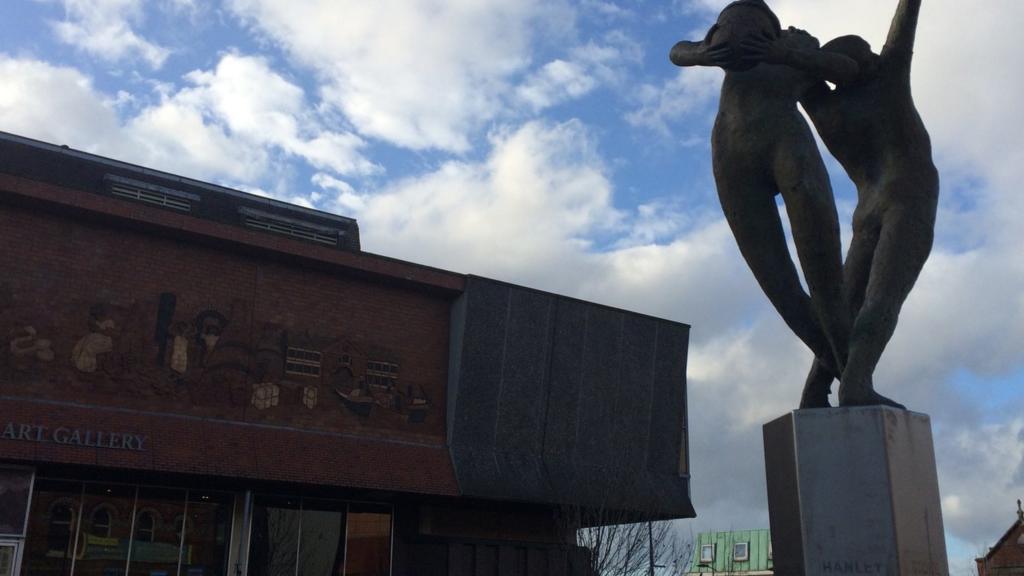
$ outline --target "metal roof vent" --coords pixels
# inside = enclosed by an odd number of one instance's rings
[[[201,200],[198,195],[188,193],[145,182],[119,176],[108,174],[103,178],[110,195],[118,197],[145,203],[184,212],[190,212],[192,208],[192,203]]]
[[[339,229],[320,225],[305,221],[285,217],[249,208],[243,207],[238,210],[242,217],[243,223],[246,227],[309,241],[328,246],[337,246],[339,239],[343,234]]]

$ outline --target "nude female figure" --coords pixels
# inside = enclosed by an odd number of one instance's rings
[[[911,60],[921,0],[900,0],[881,54],[873,54],[868,43],[858,36],[844,36],[827,43],[821,50],[850,57],[858,63],[858,73],[854,77],[837,79],[835,91],[820,82],[801,99],[824,143],[850,176],[858,190],[858,204],[854,213],[852,242],[845,263],[844,283],[853,320],[847,363],[841,374],[838,398],[841,406],[882,404],[903,408],[897,403],[874,391],[872,375],[897,323],[898,315],[931,250],[939,190],[938,174],[932,159],[930,138],[913,102],[910,81]],[[801,407],[825,406],[834,373],[822,362],[816,361],[806,383]],[[782,61],[800,67],[804,57],[792,54],[793,48],[767,38],[746,44],[751,53],[761,52],[766,61]]]
[[[740,0],[727,6],[702,42],[679,42],[671,49],[670,60],[680,66],[718,66],[726,70],[712,141],[714,174],[722,208],[742,254],[765,294],[790,328],[822,361],[822,367],[836,375],[845,367],[849,321],[842,290],[842,257],[837,214],[829,178],[809,126],[797,109],[798,100],[824,80],[845,81],[857,74],[857,64],[846,55],[818,50],[818,41],[805,32],[791,28],[783,33],[775,15],[762,0]],[[800,67],[744,61],[741,39],[759,33],[790,49],[793,56],[803,59]],[[810,293],[805,293],[788,249],[775,198],[780,193],[785,203],[798,255]]]

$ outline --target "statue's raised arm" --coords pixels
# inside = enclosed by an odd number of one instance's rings
[[[921,0],[900,0],[891,24],[885,45],[880,55],[885,59],[894,60],[904,63],[909,68],[912,56],[921,5]]]
[[[670,52],[670,61],[680,67],[700,66],[719,67],[727,67],[735,61],[737,56],[732,48],[728,45],[721,45],[712,47],[710,40],[718,25],[712,27],[703,41],[696,42],[692,41],[679,41],[672,48]]]
[[[752,61],[761,61],[769,64],[784,65],[800,70],[815,78],[841,84],[853,81],[860,73],[859,65],[855,60],[843,54],[830,51],[824,51],[817,47],[807,46],[800,47],[792,46],[787,37],[775,38],[762,34],[754,34],[742,40],[740,44],[745,59]],[[798,29],[791,29],[790,35]]]

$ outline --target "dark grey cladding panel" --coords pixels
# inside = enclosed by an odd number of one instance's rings
[[[548,403],[551,413],[545,422],[544,451],[557,455],[571,454],[575,452],[578,428],[577,421],[584,394],[583,373],[585,338],[577,337],[586,331],[588,305],[579,301],[562,299],[558,301],[555,317],[548,385]]]
[[[506,484],[501,481],[496,455],[493,449],[469,446],[463,445],[451,447],[452,454],[460,489],[467,495],[496,498],[506,490]]]
[[[624,315],[621,340],[622,356],[617,409],[614,415],[617,442],[622,446],[622,462],[627,469],[644,469],[647,462],[649,449],[648,440],[652,418],[652,404],[658,324],[653,319],[634,315]]]
[[[513,452],[497,452],[496,457],[500,476],[496,486],[504,486],[504,491],[491,495],[495,498],[528,501],[543,495],[545,501],[551,501],[551,489],[540,452],[530,453],[522,451]]]
[[[556,298],[546,294],[523,290],[511,290],[503,359],[501,385],[497,416],[496,447],[502,452],[525,452],[538,454],[542,451],[545,415],[547,402],[547,371],[549,364],[552,317]]]
[[[456,404],[452,418],[451,443],[460,443],[462,439],[472,439],[472,444],[492,446],[495,439],[499,397],[501,393],[502,368],[504,360],[510,293],[509,287],[501,284],[475,282],[472,289],[467,289],[463,295],[465,302],[455,304],[464,306],[463,318],[461,363],[457,368],[458,380],[448,394],[454,394]]]
[[[650,422],[648,469],[652,472],[663,474],[678,474],[680,462],[682,432],[686,425],[686,365],[689,335],[688,327],[676,324],[662,323],[658,329],[653,388],[652,415]]]
[[[585,332],[574,336],[584,340],[580,405],[577,414],[577,428],[576,450],[579,458],[584,462],[604,462],[621,456],[622,446],[616,434],[615,423],[619,397],[622,393],[620,388],[622,313],[604,308],[595,308],[588,311]]]
[[[687,479],[679,476],[680,445],[684,424],[687,326],[470,276],[464,294],[453,308],[452,350],[449,392],[449,441],[460,489],[466,496],[523,501],[612,507],[665,516],[692,516]]]

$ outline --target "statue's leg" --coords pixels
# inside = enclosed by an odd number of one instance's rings
[[[855,213],[852,239],[843,267],[843,290],[851,325],[853,318],[862,305],[870,274],[871,264],[879,236],[879,224],[871,219],[860,217]],[[806,379],[800,407],[805,408],[825,407],[829,406],[828,398],[833,380],[838,377],[816,358]]]
[[[844,297],[846,301],[851,323],[863,305],[871,273],[873,261],[880,237],[881,223],[880,219],[869,217],[860,218],[855,212],[851,242],[844,265]]]
[[[749,176],[757,172],[734,169],[716,173],[716,181],[723,210],[743,257],[769,300],[789,327],[818,356],[833,361],[831,349],[812,309],[810,299],[803,289],[794,263],[790,255],[771,183]]]
[[[810,132],[806,129],[806,138],[791,137],[781,148],[774,167],[776,180],[785,202],[798,255],[810,293],[812,305],[830,345],[831,352],[841,370],[845,366],[850,326],[850,317],[843,293],[843,268],[838,217],[828,174]]]
[[[870,271],[861,306],[856,314],[851,335],[848,362],[843,374],[839,394],[840,405],[890,405],[902,408],[900,404],[876,393],[873,388],[872,376],[883,351],[894,332],[901,307],[915,282],[930,252],[933,238],[933,223],[917,214],[909,213],[905,208],[893,208],[884,214],[877,244],[871,262]]]
[[[833,371],[824,364],[817,357],[813,362],[805,383],[799,407],[802,409],[811,408],[823,408],[831,406],[828,399],[831,388],[831,383],[836,377]]]
[[[857,311],[862,305],[870,273],[872,260],[878,240],[879,223],[855,214],[852,239],[843,268],[843,288],[850,326]],[[818,407],[827,406],[832,380],[838,376],[825,369],[816,358],[808,375],[801,401],[801,407]]]

